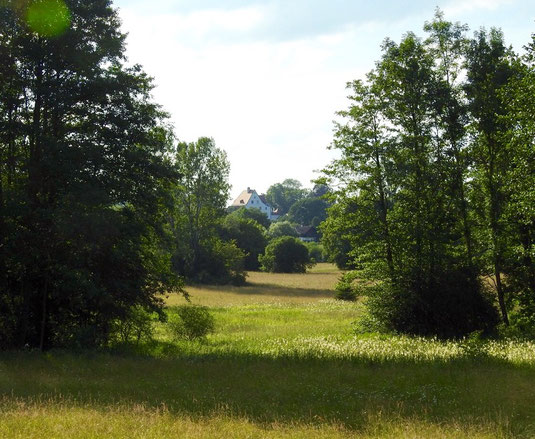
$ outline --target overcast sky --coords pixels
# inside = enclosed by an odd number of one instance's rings
[[[305,187],[311,187],[310,179],[334,157],[327,147],[331,143],[334,113],[347,107],[345,84],[371,70],[381,54],[380,45],[385,36],[397,41],[409,30],[421,35],[424,22],[431,19],[437,6],[444,11],[446,19],[468,24],[472,31],[484,27],[500,27],[504,32],[506,41],[519,52],[535,32],[535,0],[410,0],[405,1],[383,0],[116,0],[123,23],[123,30],[128,32],[127,52],[130,62],[142,64],[147,72],[155,78],[154,97],[171,115],[178,139],[190,142],[201,136],[214,137],[217,146],[227,151],[231,167],[230,180],[233,198],[248,186],[263,192],[272,184],[287,178],[299,179]]]

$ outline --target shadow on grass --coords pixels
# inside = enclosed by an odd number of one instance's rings
[[[306,288],[287,286],[281,286],[264,283],[247,283],[243,286],[211,285],[190,285],[191,287],[220,293],[229,293],[241,295],[259,295],[287,297],[307,297],[312,299],[323,298],[333,298],[334,294],[333,291],[322,289]]]
[[[365,359],[353,361],[303,358],[269,358],[258,355],[180,355],[171,345],[161,344],[160,351],[167,350],[168,357],[162,358],[130,354],[49,352],[45,354],[18,352],[0,354],[0,392],[4,397],[3,404],[19,399],[29,403],[45,400],[57,401],[67,407],[71,404],[88,404],[97,409],[119,404],[132,405],[140,404],[156,408],[163,405],[172,413],[199,418],[217,413],[243,417],[262,425],[274,423],[337,424],[354,431],[366,429],[370,413],[379,413],[387,418],[419,419],[435,423],[448,422],[466,423],[489,422],[497,424],[514,419],[513,429],[520,434],[534,427],[535,371],[533,367],[519,367],[487,358],[441,362],[385,361],[377,364]]]

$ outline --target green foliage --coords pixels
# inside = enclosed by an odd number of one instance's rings
[[[497,92],[512,72],[499,32],[492,31],[489,40],[484,32],[476,34],[476,39],[468,43],[465,37],[466,28],[445,21],[438,10],[434,21],[425,25],[430,37],[424,42],[409,31],[398,44],[387,39],[383,45],[383,55],[365,81],[354,81],[347,86],[352,92],[349,109],[339,113],[345,122],[337,125],[333,145],[342,155],[325,170],[322,181],[337,189],[328,195],[334,203],[322,228],[324,245],[331,258],[348,255],[362,280],[364,292],[369,295],[370,316],[392,331],[414,334],[456,337],[478,330],[489,332],[497,322],[495,310],[480,282],[481,277],[492,272],[497,280],[499,301],[503,306],[503,293],[499,280],[504,268],[505,229],[502,220],[504,201],[503,178],[506,167],[505,152],[498,134],[505,125],[499,119],[502,109]],[[475,130],[470,137],[466,128],[471,117]],[[481,214],[480,227],[475,226],[476,214]],[[469,99],[467,106],[463,89]]]
[[[266,214],[259,209],[255,208],[250,208],[240,207],[228,215],[235,217],[249,219],[255,221],[266,229],[270,228],[271,222]]]
[[[304,242],[304,243],[308,249],[311,260],[313,263],[317,263],[326,262],[326,260],[323,247],[322,245],[316,242]]]
[[[385,282],[366,289],[369,298],[366,303],[371,317],[389,331],[414,335],[437,336],[441,338],[458,338],[476,331],[482,331],[489,335],[498,323],[498,318],[492,297],[485,291],[480,283],[473,285],[474,279],[468,274],[453,271],[437,274],[432,281],[405,286],[400,283],[393,284]]]
[[[268,234],[271,239],[277,238],[285,236],[297,237],[297,232],[294,225],[288,221],[278,221],[273,223],[272,223],[268,230]]]
[[[269,204],[274,208],[279,210],[279,215],[283,215],[289,212],[290,209],[293,204],[302,199],[307,195],[307,191],[304,189],[299,181],[292,179],[287,179],[280,183],[275,184],[269,187],[266,193],[266,198]]]
[[[136,306],[156,310],[163,306],[158,294],[181,286],[178,278],[170,270],[170,250],[165,224],[170,202],[169,187],[177,175],[171,163],[172,137],[165,113],[151,99],[153,82],[138,65],[125,66],[125,35],[120,32],[120,19],[107,1],[59,1],[17,2],[8,0],[0,5],[0,47],[3,63],[0,75],[0,281],[1,349],[27,345],[43,349],[70,344],[77,338],[83,338],[85,346],[106,344],[110,335],[110,325]]]
[[[221,241],[219,234],[219,226],[225,215],[225,209],[230,187],[228,182],[229,164],[225,152],[215,146],[213,139],[200,137],[197,142],[189,143],[179,142],[177,152],[177,170],[180,176],[173,189],[174,199],[174,210],[170,220],[170,225],[175,241],[173,260],[174,267],[178,274],[196,282],[219,283],[240,283],[244,282],[243,261],[245,255],[234,243]]]
[[[111,340],[122,343],[133,343],[137,345],[141,342],[147,342],[152,340],[154,335],[153,320],[152,313],[139,306],[133,306],[123,318],[114,322],[113,323],[110,336]]]
[[[356,232],[358,224],[354,221],[353,217],[356,212],[356,204],[351,198],[338,197],[336,201],[328,210],[328,217],[319,227],[321,234],[321,242],[323,246],[327,261],[335,263],[338,268],[344,270],[355,268],[352,254],[353,248],[358,245],[353,241],[355,236],[358,236]]]
[[[511,312],[511,323],[527,334],[535,335],[535,141],[535,121],[533,116],[535,111],[535,39],[532,35],[532,42],[526,47],[527,51],[523,58],[514,62],[515,74],[504,88],[500,89],[500,96],[505,107],[501,122],[506,125],[507,131],[503,139],[506,143],[506,149],[502,157],[507,167],[507,174],[503,180],[502,196],[508,194],[502,220],[497,231],[502,233],[507,232],[507,245],[504,257],[501,261],[505,264],[504,270],[507,276],[504,295],[508,301]]]
[[[291,206],[287,215],[287,219],[291,222],[303,225],[312,225],[316,226],[326,219],[328,204],[324,199],[311,196],[307,197],[297,201]]]
[[[358,296],[357,295],[357,289],[354,283],[356,278],[357,273],[352,271],[343,274],[340,278],[335,287],[335,298],[339,300],[352,301],[356,301]]]
[[[294,237],[286,236],[282,236],[271,241],[266,248],[265,254],[260,256],[259,260],[264,271],[283,273],[304,273],[307,269],[313,265],[307,247],[300,241]]]
[[[215,322],[214,318],[207,307],[192,305],[184,305],[176,308],[176,312],[171,314],[168,319],[167,326],[172,336],[176,339],[182,339],[191,340],[202,339],[215,330]]]
[[[475,191],[472,201],[480,223],[486,226],[480,231],[481,239],[489,243],[482,247],[485,274],[494,276],[499,304],[503,321],[509,323],[504,286],[502,278],[505,268],[504,263],[506,248],[510,245],[505,214],[510,196],[507,190],[507,181],[510,175],[513,154],[506,147],[504,134],[508,131],[508,120],[505,116],[506,112],[506,105],[499,96],[509,80],[515,75],[515,69],[512,63],[512,55],[506,45],[501,32],[492,28],[488,34],[484,29],[476,33],[466,52],[467,78],[464,88],[469,101],[469,107],[476,133],[470,152],[474,162],[473,183]]]
[[[231,284],[239,286],[244,284],[246,279],[246,275],[244,266],[245,254],[234,242],[227,242],[215,237],[210,242],[206,247],[204,247],[199,259],[198,271],[195,278],[199,283],[218,284]]]
[[[264,228],[258,222],[240,215],[230,214],[222,221],[220,234],[223,239],[229,241],[234,241],[237,247],[243,250],[246,255],[244,261],[244,266],[245,270],[259,270],[258,256],[264,253],[265,248],[267,244],[267,239]],[[259,211],[264,217],[266,216]]]

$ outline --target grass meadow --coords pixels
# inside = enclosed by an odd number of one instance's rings
[[[164,324],[156,323],[156,341],[139,349],[102,352],[10,352],[0,354],[0,437],[5,438],[292,438],[490,438],[535,437],[535,344],[527,341],[445,342],[437,340],[373,334],[353,335],[352,324],[363,311],[363,303],[345,303],[332,300],[332,290],[339,273],[329,264],[320,264],[309,273],[297,275],[250,273],[248,287],[189,287],[193,302],[209,306],[216,319],[216,331],[203,341],[176,342],[168,334]],[[168,300],[171,313],[174,306],[185,303],[183,298],[171,295]]]

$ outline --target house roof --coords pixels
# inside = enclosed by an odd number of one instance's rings
[[[236,206],[238,207],[247,205],[254,191],[249,189],[241,192],[239,196],[236,198],[232,204],[232,206]]]
[[[296,226],[295,229],[299,237],[317,237],[318,235],[315,227],[311,226]]]
[[[242,191],[238,197],[234,200],[231,206],[234,207],[242,207],[248,204],[253,194],[256,194],[263,203],[270,208],[273,214],[278,214],[278,209],[274,210],[268,202],[264,193],[259,195],[254,189],[247,188],[247,190]]]

